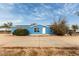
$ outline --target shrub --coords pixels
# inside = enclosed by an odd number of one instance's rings
[[[68,29],[68,27],[65,20],[60,20],[57,22],[53,22],[55,23],[51,25],[51,29],[56,33],[54,34],[61,35],[65,35],[67,33]]]
[[[29,35],[29,31],[26,29],[16,29],[13,33],[13,35],[22,36],[24,36]]]

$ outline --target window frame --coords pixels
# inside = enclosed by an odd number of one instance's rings
[[[39,32],[39,28],[38,27],[34,27],[34,32]]]

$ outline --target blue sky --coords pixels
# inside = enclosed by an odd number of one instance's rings
[[[35,23],[39,24],[43,24],[47,25],[53,23],[54,19],[57,20],[61,17],[65,17],[67,22],[68,22],[69,25],[76,24],[78,24],[79,26],[79,16],[75,13],[79,12],[79,4],[75,3],[77,4],[70,4],[72,3],[68,4],[64,3],[66,4],[62,3],[64,4],[61,3],[57,4],[59,3],[55,3],[49,4],[51,3],[47,4],[49,3],[45,4],[41,3],[40,4],[32,3],[25,3],[27,4],[22,3],[24,4],[20,3],[22,4],[18,3],[17,4],[11,3],[7,3],[9,4],[3,3],[5,4],[1,3],[0,4],[0,25],[2,25],[2,24],[7,22],[11,22],[15,25],[17,25],[22,24],[20,25],[29,24]]]

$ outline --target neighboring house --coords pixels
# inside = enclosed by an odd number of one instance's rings
[[[0,31],[5,31],[3,32],[7,31],[11,31],[11,28],[0,28]]]
[[[34,35],[41,34],[52,34],[53,32],[50,28],[50,26],[49,25],[45,26],[41,25],[17,25],[13,27],[12,28],[12,32],[15,32],[13,31],[19,28],[26,29],[30,32],[30,35]]]
[[[11,28],[0,28],[0,33],[10,33],[11,32]]]
[[[70,26],[69,29],[69,30],[74,31]],[[78,30],[77,28],[76,33],[79,33],[79,29]]]

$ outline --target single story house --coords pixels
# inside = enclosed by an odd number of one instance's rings
[[[0,32],[2,32],[3,30],[3,32],[7,31],[11,31],[11,28],[0,28]]]
[[[0,33],[10,33],[12,29],[10,28],[0,28]]]
[[[52,34],[54,32],[50,29],[50,25],[45,26],[43,25],[17,25],[11,28],[13,29],[10,31],[15,32],[13,31],[19,28],[23,29],[27,29],[29,31],[30,35],[35,35],[48,34]]]

